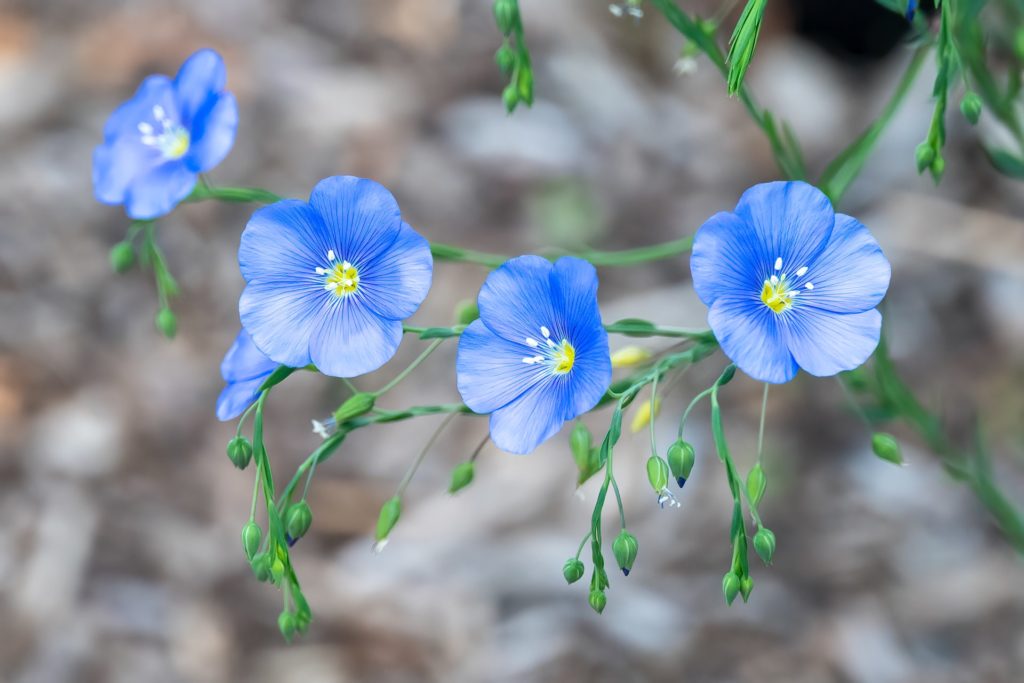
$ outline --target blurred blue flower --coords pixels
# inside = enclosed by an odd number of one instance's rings
[[[908,20],[912,20],[914,16],[918,4],[918,0],[908,0],[907,5],[906,13],[906,17]]]
[[[537,256],[522,256],[508,261],[488,276],[478,296],[480,315],[461,335],[456,363],[458,389],[468,407],[478,413],[490,413],[490,437],[499,448],[512,453],[526,454],[559,431],[563,424],[594,407],[609,387],[611,375],[610,351],[596,298],[598,283],[595,267],[579,258],[565,257],[554,263]]]
[[[432,259],[428,242],[403,221],[396,200],[386,188],[371,180],[339,175],[320,181],[311,193],[309,204],[300,200],[284,200],[255,211],[242,235],[239,253],[240,270],[247,283],[239,304],[242,323],[258,347],[277,363],[297,368],[313,363],[322,374],[348,378],[377,369],[393,356],[402,338],[402,321],[416,311],[431,287]]]
[[[743,194],[734,213],[722,212],[711,217],[696,233],[690,265],[696,293],[709,308],[709,323],[724,351],[738,367],[756,380],[781,384],[793,378],[800,367],[814,376],[828,376],[860,366],[872,354],[879,340],[881,317],[875,308],[887,292],[891,266],[867,229],[852,217],[834,213],[828,198],[817,188],[802,182],[773,182],[754,186]]]
[[[222,422],[239,417],[258,397],[260,387],[279,365],[268,358],[257,348],[248,332],[243,328],[226,354],[221,364],[221,373],[226,385],[217,399],[217,416]]]
[[[104,128],[104,142],[95,149],[93,156],[93,182],[96,199],[105,204],[124,204],[127,214],[133,219],[152,219],[168,213],[193,190],[199,173],[212,169],[226,157],[233,144],[238,120],[237,106],[233,94],[224,91],[226,76],[224,64],[219,54],[208,48],[195,53],[183,64],[174,80],[162,75],[149,76],[141,84],[133,97],[113,111]]]

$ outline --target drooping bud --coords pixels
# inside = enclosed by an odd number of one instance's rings
[[[255,554],[250,563],[254,574],[258,581],[265,582],[269,580],[271,576],[271,567],[272,561],[270,555],[266,552]]]
[[[396,496],[386,501],[381,508],[376,528],[375,537],[376,542],[380,542],[387,538],[399,519],[401,512],[401,499]]]
[[[748,601],[749,597],[752,592],[754,585],[753,579],[747,574],[740,582],[740,593],[745,604]]]
[[[520,65],[517,77],[517,90],[519,99],[528,105],[532,105],[533,101],[533,84],[534,82],[532,69],[527,62]]]
[[[644,401],[640,404],[635,412],[631,425],[631,432],[636,433],[647,427],[651,420],[659,414],[661,403],[661,398],[654,398],[653,416],[652,413],[651,401]]]
[[[882,432],[878,432],[872,435],[872,449],[875,455],[881,459],[897,465],[903,465],[904,461],[902,457],[900,445],[893,435]]]
[[[176,317],[171,309],[164,307],[159,310],[155,318],[155,324],[157,328],[166,338],[171,339],[176,335],[177,327]]]
[[[349,397],[335,412],[333,416],[337,425],[341,425],[346,421],[364,414],[373,409],[376,397],[372,393],[362,392]]]
[[[935,158],[935,151],[932,145],[927,141],[921,143],[916,147],[915,152],[916,166],[919,174],[930,168]]]
[[[227,454],[234,466],[240,470],[244,470],[248,465],[251,460],[253,452],[252,445],[246,437],[238,435],[229,441],[227,448]]]
[[[260,526],[251,520],[243,526],[242,533],[242,538],[243,546],[247,559],[252,562],[258,550],[262,537],[262,532]]]
[[[622,530],[613,543],[613,554],[620,568],[625,576],[629,575],[636,558],[638,550],[638,543],[636,537],[626,530]]]
[[[114,245],[109,252],[109,258],[112,269],[115,273],[121,274],[130,269],[135,264],[135,253],[134,248],[130,242],[123,241]]]
[[[961,112],[971,125],[976,125],[981,115],[983,105],[980,97],[975,91],[968,91],[961,100],[960,107]]]
[[[518,6],[516,0],[495,0],[493,7],[493,11],[497,27],[502,34],[507,35],[511,34],[515,27],[518,17]]]
[[[284,562],[279,557],[272,560],[270,567],[270,576],[272,581],[275,585],[279,585],[284,576],[285,570]]]
[[[632,367],[643,363],[649,360],[652,356],[651,352],[644,348],[633,345],[622,348],[611,355],[611,364],[613,368],[621,368]]]
[[[762,527],[756,533],[753,540],[754,549],[765,565],[770,565],[776,548],[776,539],[774,533],[769,529]]]
[[[766,487],[766,477],[760,463],[756,463],[748,475],[746,483],[749,500],[751,505],[756,507],[763,497]]]
[[[734,378],[736,371],[736,367],[734,364],[730,364],[723,372],[716,382],[719,387],[726,385]]]
[[[289,641],[296,632],[297,626],[295,616],[290,612],[284,611],[279,614],[278,623],[279,629],[283,637]]]
[[[515,84],[510,84],[503,90],[502,97],[507,113],[512,113],[516,107],[519,101],[519,96]]]
[[[660,494],[666,489],[669,475],[669,467],[664,459],[656,455],[652,455],[647,462],[647,471],[649,482],[656,493]]]
[[[470,461],[466,461],[459,464],[452,470],[451,481],[448,492],[453,494],[469,485],[473,481],[474,475],[474,463]]]
[[[585,568],[583,563],[577,558],[569,558],[563,566],[563,575],[568,584],[572,584],[579,580],[585,574]]]
[[[507,76],[510,76],[515,66],[516,57],[514,52],[506,41],[495,53],[495,62],[502,73]]]
[[[935,183],[938,184],[941,180],[944,173],[945,163],[944,159],[940,153],[936,153],[935,157],[930,167],[931,174]]]
[[[731,605],[740,591],[740,579],[734,572],[730,571],[724,575],[722,585],[723,594],[727,604]]]
[[[607,603],[607,599],[603,590],[592,590],[589,595],[589,603],[593,610],[599,614],[602,613]]]
[[[690,476],[695,460],[695,451],[692,445],[680,438],[669,447],[667,460],[672,474],[676,481],[679,487],[682,488]]]
[[[312,513],[309,505],[305,500],[302,500],[290,506],[286,511],[284,520],[287,534],[292,540],[297,540],[305,535],[308,531],[312,522]]]
[[[479,309],[476,299],[465,299],[457,304],[455,311],[455,316],[457,324],[462,325],[468,325],[479,318]]]

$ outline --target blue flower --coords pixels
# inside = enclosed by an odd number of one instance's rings
[[[123,205],[132,219],[152,219],[168,213],[191,192],[200,173],[212,169],[226,157],[233,144],[238,120],[237,106],[233,94],[224,91],[226,76],[223,60],[215,51],[204,49],[195,53],[183,64],[174,80],[162,75],[149,76],[141,84],[133,97],[114,111],[104,127],[104,142],[95,149],[93,156],[93,182],[96,199],[104,204]]]
[[[242,235],[239,253],[240,269],[247,283],[239,304],[242,323],[260,349],[275,362],[292,367],[314,364],[322,374],[348,378],[377,369],[393,356],[402,338],[402,320],[414,314],[431,286],[432,258],[428,242],[402,220],[398,205],[388,189],[371,180],[339,175],[320,181],[312,191],[309,203],[298,200],[284,200],[255,211]]]
[[[234,419],[244,412],[258,397],[260,387],[279,365],[268,358],[258,349],[245,329],[241,329],[221,364],[221,373],[226,385],[217,399],[217,418],[223,421]]]
[[[508,261],[488,276],[478,296],[480,315],[461,335],[456,363],[458,389],[466,405],[477,413],[490,413],[490,437],[501,450],[524,455],[558,432],[564,423],[593,408],[608,388],[611,376],[610,350],[596,299],[598,280],[592,264],[570,256],[553,263],[539,256],[523,256]]]
[[[828,198],[819,190],[803,182],[774,182],[754,186],[743,194],[734,213],[721,212],[711,217],[698,231],[694,240],[691,264],[694,287],[701,300],[709,307],[709,323],[726,355],[742,370],[759,381],[783,383],[793,378],[800,367],[814,376],[828,376],[860,366],[872,354],[879,340],[881,317],[875,308],[887,292],[891,267],[870,232],[853,217],[834,213]]]
[[[918,0],[908,0],[907,5],[906,12],[906,16],[907,20],[912,20],[914,16],[918,4]]]

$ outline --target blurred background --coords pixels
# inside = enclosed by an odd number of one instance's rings
[[[235,149],[210,176],[215,184],[263,186],[299,198],[328,174],[372,176],[395,192],[407,220],[429,239],[515,255],[552,245],[627,248],[692,234],[713,212],[731,209],[745,187],[778,177],[767,145],[706,59],[679,64],[681,38],[651,9],[642,21],[615,18],[601,0],[521,1],[536,77],[536,105],[505,116],[492,54],[501,42],[485,0],[132,0],[0,0],[0,561],[0,680],[14,683],[647,681],[833,683],[1013,683],[1024,669],[1024,568],[970,492],[948,478],[934,456],[905,438],[905,469],[879,461],[835,382],[804,377],[771,393],[766,441],[767,494],[761,513],[779,539],[774,567],[755,567],[751,603],[724,606],[719,583],[728,566],[731,499],[700,410],[688,429],[699,459],[677,509],[659,510],[645,477],[647,434],[625,435],[615,460],[640,554],[630,578],[614,575],[603,617],[587,606],[585,585],[566,586],[560,571],[587,529],[597,481],[576,490],[567,430],[527,458],[484,449],[473,486],[452,498],[444,493],[450,471],[484,435],[483,419],[455,419],[412,483],[402,520],[382,555],[369,552],[377,511],[440,418],[433,417],[357,432],[318,472],[312,488],[313,528],[293,554],[315,615],[308,635],[287,646],[276,630],[281,594],[253,578],[238,540],[249,509],[253,472],[236,472],[223,452],[234,426],[214,419],[220,360],[238,329],[237,243],[252,206],[186,205],[158,224],[159,240],[181,285],[178,338],[164,341],[152,326],[157,301],[150,272],[111,275],[106,254],[129,224],[121,209],[94,203],[90,180],[91,153],[107,116],[149,72],[172,73],[193,50],[209,45],[223,53],[242,114]],[[871,227],[895,267],[886,312],[893,354],[912,387],[968,439],[973,419],[981,415],[1002,487],[1024,503],[1024,194],[1022,186],[991,172],[976,139],[999,131],[970,128],[951,105],[946,177],[939,189],[914,171],[914,148],[927,131],[934,68],[930,63],[841,207]],[[794,125],[815,174],[879,112],[909,56],[902,20],[865,0],[827,2],[772,2],[748,81],[761,102]],[[706,317],[689,284],[688,260],[681,258],[631,269],[603,269],[600,294],[606,322],[631,315],[696,328]],[[309,420],[328,416],[344,393],[331,381],[302,372],[274,391],[266,429],[278,478],[287,477],[318,442]],[[438,263],[432,293],[411,324],[448,325],[456,302],[474,296],[486,273],[478,266]],[[387,407],[457,400],[452,369],[456,344],[448,343],[386,400]],[[723,392],[730,443],[744,470],[753,461],[761,387],[740,377]],[[658,440],[667,449],[683,405],[724,367],[720,354],[689,373],[664,402]],[[393,363],[356,384],[377,389],[424,347],[407,337]],[[606,429],[607,412],[587,418],[596,433]],[[683,2],[710,17],[719,3]]]

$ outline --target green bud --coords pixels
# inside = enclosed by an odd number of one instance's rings
[[[667,486],[669,474],[669,467],[666,461],[661,457],[653,454],[647,461],[647,471],[649,482],[656,493],[660,494]]]
[[[362,415],[372,410],[375,404],[375,397],[372,393],[361,392],[349,397],[333,414],[336,424],[340,425],[349,420]]]
[[[1014,51],[1018,59],[1022,62],[1024,62],[1024,27],[1017,30],[1014,40]]]
[[[516,54],[506,41],[495,53],[495,62],[502,73],[507,76],[510,76],[514,69],[516,61]]]
[[[253,446],[246,437],[238,435],[229,441],[227,448],[227,455],[236,468],[243,470],[247,467],[251,460],[253,452]]]
[[[578,468],[582,473],[587,467],[589,462],[592,442],[592,436],[587,426],[582,422],[577,422],[570,434],[570,445],[572,454]]]
[[[563,575],[568,584],[572,584],[579,580],[583,576],[585,571],[584,565],[578,558],[569,558],[563,566]]]
[[[254,574],[258,581],[265,582],[269,580],[271,576],[271,566],[272,562],[269,553],[263,552],[255,555],[250,562]]]
[[[376,528],[375,540],[379,542],[387,538],[399,519],[401,512],[401,500],[397,496],[390,499],[383,504],[381,508]]]
[[[589,603],[593,610],[599,614],[601,614],[606,606],[607,600],[606,596],[603,590],[592,590],[589,595]]]
[[[470,461],[466,461],[456,466],[452,472],[451,481],[448,491],[451,495],[469,485],[473,481],[474,475],[474,463]]]
[[[976,125],[981,115],[983,104],[981,98],[976,92],[968,91],[961,101],[960,106],[961,112],[971,125]]]
[[[732,95],[736,94],[742,85],[745,74],[755,50],[767,1],[768,0],[748,0],[730,39],[730,47],[727,59],[729,70],[727,75],[728,93]]]
[[[109,252],[109,258],[112,269],[115,273],[121,274],[130,269],[135,264],[135,252],[131,243],[127,241],[123,241],[114,245]]]
[[[748,601],[749,597],[752,592],[754,585],[753,579],[748,575],[743,578],[740,582],[740,593],[745,604]]]
[[[625,576],[629,575],[636,558],[638,550],[638,543],[636,537],[626,530],[622,530],[613,543],[613,554],[620,568]]]
[[[301,538],[307,533],[312,523],[312,512],[306,500],[302,500],[290,506],[286,511],[284,520],[287,534],[294,540]]]
[[[723,576],[722,589],[727,605],[731,605],[740,591],[740,579],[735,573],[730,571]]]
[[[765,565],[770,565],[776,548],[776,541],[774,533],[769,529],[761,527],[756,533],[753,540],[754,549]]]
[[[519,97],[517,89],[514,84],[510,84],[503,91],[502,96],[504,104],[508,113],[512,113],[516,107],[519,101]]]
[[[279,629],[282,635],[286,640],[290,640],[297,630],[297,625],[295,617],[291,612],[284,611],[279,614],[278,623]]]
[[[732,380],[735,375],[736,371],[736,367],[734,364],[730,364],[723,372],[719,378],[716,383],[719,387],[723,386],[727,384]]]
[[[690,476],[695,460],[695,451],[692,445],[682,439],[678,439],[668,450],[668,462],[672,475],[676,480],[679,487],[682,488]]]
[[[919,174],[930,168],[935,158],[935,150],[929,142],[926,141],[919,144],[916,148],[915,153],[917,170]]]
[[[468,325],[479,318],[479,309],[476,299],[467,299],[462,301],[456,306],[455,313],[456,323],[462,325]]]
[[[878,432],[872,435],[872,449],[876,456],[885,461],[898,465],[904,464],[899,443],[890,433]]]
[[[272,581],[275,585],[280,583],[284,576],[285,570],[285,566],[283,562],[280,558],[274,558],[270,565],[270,576]]]
[[[760,464],[758,463],[753,468],[748,475],[746,483],[749,500],[751,505],[756,507],[763,497],[766,487],[766,477]]]
[[[258,550],[262,537],[262,532],[260,526],[253,521],[249,521],[243,526],[242,533],[242,538],[243,546],[247,559],[252,562]]]
[[[601,469],[600,460],[600,447],[594,446],[587,451],[587,460],[580,465],[577,481],[577,486],[581,486]]]
[[[518,17],[518,5],[516,0],[495,0],[493,7],[493,11],[497,27],[502,34],[507,36],[513,31],[516,25]]]
[[[935,183],[939,183],[944,173],[945,162],[941,154],[936,154],[935,158],[932,163],[930,168],[931,174]]]
[[[529,66],[525,65],[519,69],[517,80],[517,86],[519,99],[528,105],[532,105],[533,101],[533,77],[532,70]]]
[[[161,308],[158,312],[155,318],[155,324],[157,328],[166,338],[171,339],[176,335],[177,327],[176,317],[172,310],[168,308]]]

